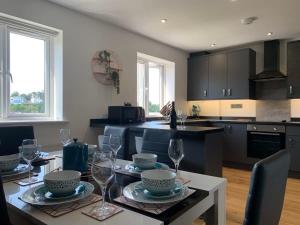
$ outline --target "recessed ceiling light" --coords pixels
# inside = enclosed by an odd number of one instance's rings
[[[267,36],[272,36],[273,34],[273,32],[269,32],[268,31]]]
[[[212,43],[211,46],[211,47],[215,47],[216,45],[216,43]]]
[[[167,19],[161,19],[161,23],[166,23],[167,21]]]
[[[237,2],[239,0],[230,0],[230,2]]]

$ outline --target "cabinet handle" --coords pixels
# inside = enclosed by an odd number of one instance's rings
[[[231,96],[231,88],[229,88],[228,91],[228,96]]]
[[[204,96],[207,97],[207,90],[204,90]]]
[[[293,93],[293,86],[291,84],[289,87],[289,94],[292,95]]]
[[[223,92],[223,96],[226,96],[226,89],[223,89],[222,92]]]
[[[272,129],[275,131],[279,130],[275,127]]]

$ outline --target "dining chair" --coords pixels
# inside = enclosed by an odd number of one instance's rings
[[[168,166],[173,167],[173,163],[169,157],[168,152],[169,143],[171,138],[175,136],[175,132],[169,130],[151,129],[145,129],[144,132],[143,136],[143,140],[141,152],[144,153],[152,153],[157,155],[157,161],[163,163],[167,164]]]
[[[0,175],[0,215],[1,225],[11,225],[10,220],[8,214],[7,206],[6,204],[5,193],[4,193],[2,177]]]
[[[117,158],[124,159],[126,159],[127,154],[126,149],[126,132],[127,128],[125,127],[109,126],[105,126],[104,133],[103,135],[99,135],[98,138],[98,142],[100,149],[104,150],[105,151],[109,151],[108,147],[109,143],[109,139],[110,135],[116,135],[121,137],[121,142],[122,146],[120,150],[118,152]]]
[[[245,212],[245,216],[243,225],[278,225],[280,218],[284,200],[287,179],[290,161],[290,153],[286,150],[282,150],[275,154],[256,163],[253,168],[251,178],[249,194]]]
[[[7,155],[19,153],[19,149],[17,148],[23,143],[21,142],[25,139],[33,139],[34,137],[34,131],[33,126],[8,126],[4,127],[0,127],[0,156],[3,155]]]

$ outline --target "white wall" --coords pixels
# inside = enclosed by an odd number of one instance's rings
[[[91,18],[79,13],[43,0],[0,0],[0,11],[7,14],[57,28],[63,30],[64,45],[63,50],[64,98],[64,118],[70,121],[69,125],[71,129],[72,134],[82,140],[96,144],[96,132],[89,128],[89,119],[102,117],[107,114],[107,106],[113,104],[122,104],[126,101],[136,104],[136,60],[137,52],[141,52],[175,62],[176,66],[175,69],[176,76],[175,99],[179,107],[184,107],[186,98],[187,53],[165,45],[98,20]],[[112,88],[104,86],[96,82],[91,73],[90,62],[91,58],[96,51],[103,49],[110,49],[118,53],[123,69],[120,76],[120,95],[116,95]],[[58,141],[58,130],[63,124],[57,125],[39,125],[35,127],[36,134],[41,143],[45,145],[55,145]]]

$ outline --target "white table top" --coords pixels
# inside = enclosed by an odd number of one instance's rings
[[[48,215],[44,213],[38,209],[31,206],[25,203],[18,198],[23,192],[27,190],[30,186],[23,187],[16,184],[12,182],[4,183],[4,189],[9,209],[20,213],[29,220],[33,220],[41,224],[53,225],[57,225],[61,224],[66,225],[94,225],[98,224],[113,225],[159,225],[164,223],[154,219],[137,213],[126,209],[122,212],[102,222],[96,220],[82,214],[81,212],[84,208],[79,209],[65,215],[55,218]],[[219,185],[226,183],[226,179],[182,171],[180,171],[180,176],[192,180],[188,185],[192,187],[204,190],[211,192],[215,191]],[[53,170],[61,166],[61,160],[52,160],[48,165],[41,167],[42,169],[40,176]],[[123,160],[116,161],[120,164],[127,164],[130,162]],[[52,154],[57,154],[60,152],[56,152]],[[90,205],[85,207],[90,207]]]

